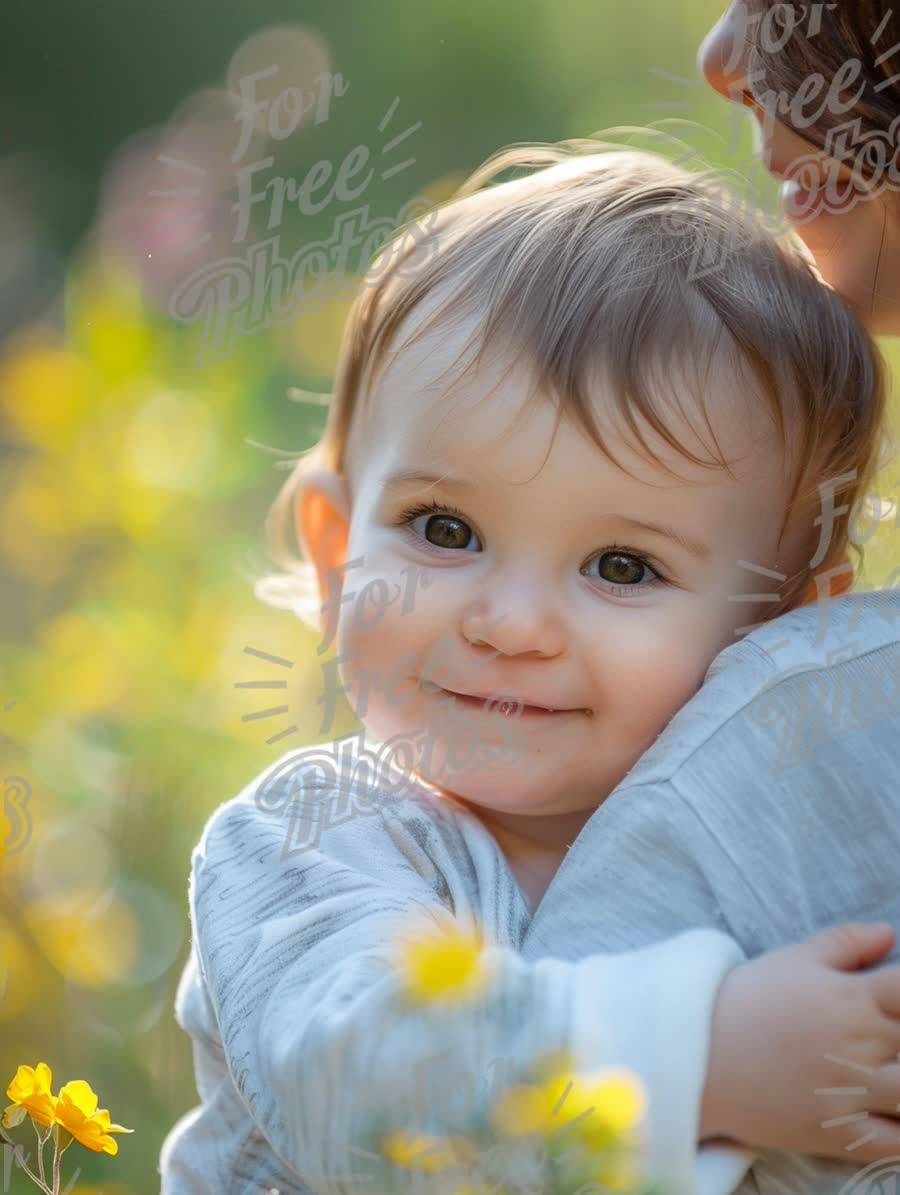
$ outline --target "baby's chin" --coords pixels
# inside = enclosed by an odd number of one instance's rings
[[[525,813],[542,798],[540,793],[531,798],[521,764],[509,763],[495,767],[483,763],[474,763],[467,769],[460,768],[454,771],[446,768],[434,769],[430,775],[427,771],[416,772],[415,779],[420,783],[434,790],[437,794],[450,797],[467,806],[486,811],[513,813]]]
[[[498,714],[487,715],[458,707],[455,702],[443,702],[413,697],[402,704],[392,705],[373,698],[366,711],[356,711],[365,725],[366,737],[400,766],[437,778],[469,775],[474,769],[496,769],[502,761],[525,759],[529,753],[525,731],[518,719]]]
[[[600,786],[592,782],[588,796],[584,776],[566,776],[557,760],[546,754],[512,753],[504,752],[502,743],[481,741],[478,750],[453,752],[452,745],[441,744],[430,754],[422,754],[412,767],[395,752],[390,763],[400,765],[400,771],[393,776],[391,787],[395,793],[400,789],[406,794],[424,793],[438,800],[448,798],[460,804],[475,815],[494,815],[543,817],[570,814],[578,807],[579,794],[584,802],[598,804],[597,792]],[[382,745],[391,742],[389,737],[381,741]]]
[[[462,708],[457,716],[429,698],[396,706],[373,699],[364,718],[368,750],[379,758],[378,770],[394,792],[426,788],[489,812],[543,816],[569,813],[588,804],[599,804],[598,791],[608,791],[606,772],[619,761],[597,756],[596,721],[570,713],[560,714],[558,723]]]

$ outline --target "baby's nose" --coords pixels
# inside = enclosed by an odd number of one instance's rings
[[[551,606],[540,593],[527,591],[521,588],[514,592],[496,590],[470,604],[463,616],[462,633],[472,646],[492,649],[496,653],[510,656],[528,654],[548,658],[558,655],[564,650],[566,633],[564,623],[558,611]]]

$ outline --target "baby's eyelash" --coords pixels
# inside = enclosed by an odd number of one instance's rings
[[[465,515],[458,509],[447,503],[439,503],[431,501],[419,505],[403,512],[399,520],[403,524],[410,522],[424,514],[441,513],[448,513],[467,521]]]

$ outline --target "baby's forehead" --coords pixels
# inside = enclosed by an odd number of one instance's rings
[[[487,472],[513,434],[527,424],[530,443],[549,447],[558,420],[581,426],[587,440],[587,453],[606,459],[580,423],[572,399],[560,394],[524,347],[502,341],[484,346],[483,356],[475,363],[476,350],[482,348],[477,316],[450,322],[440,320],[423,332],[423,322],[409,325],[405,334],[420,333],[413,342],[390,355],[372,387],[362,419],[357,411],[351,435],[357,466],[379,459],[427,461],[456,458],[482,462]],[[710,429],[719,450],[740,470],[743,457],[759,472],[758,450],[780,458],[782,445],[770,411],[747,372],[736,370],[733,354],[723,351],[710,357],[702,372],[684,360],[651,370],[654,404],[675,441],[703,459],[710,457]],[[625,469],[658,481],[662,468],[647,459],[646,447],[678,475],[700,479],[702,475],[673,444],[616,391],[617,384],[599,356],[585,388],[591,419]],[[628,408],[644,442],[642,446],[622,414]]]
[[[356,406],[350,431],[350,460],[362,463],[378,442],[386,439],[398,446],[400,441],[427,454],[430,445],[442,445],[448,438],[475,437],[482,442],[500,433],[517,414],[514,393],[535,388],[534,369],[525,357],[498,361],[496,353],[487,353],[475,368],[472,361],[480,346],[480,322],[473,316],[451,320],[439,317],[432,327],[426,327],[427,310],[419,310],[398,329],[384,363]],[[505,388],[499,402],[490,402],[490,391],[501,379],[502,373],[511,371],[515,378],[515,391]]]

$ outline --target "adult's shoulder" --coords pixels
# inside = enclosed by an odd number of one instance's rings
[[[705,678],[706,683],[721,675],[728,676],[743,668],[749,651],[759,659],[766,658],[769,676],[794,670],[815,668],[826,669],[850,658],[859,658],[900,643],[900,590],[875,590],[848,593],[839,597],[801,607],[759,626],[736,643],[724,649],[711,663]]]
[[[761,626],[716,656],[702,685],[584,826],[538,909],[529,939],[553,950],[561,938],[567,951],[622,949],[697,925],[711,925],[731,933],[751,955],[837,921],[897,916],[890,864],[900,850],[895,781],[900,739],[900,592],[843,595],[823,610],[801,608]],[[603,893],[603,919],[595,916],[596,893]],[[581,907],[590,910],[580,922],[573,921]]]
[[[699,754],[711,754],[730,734],[757,739],[764,751],[777,750],[773,729],[780,733],[798,720],[828,710],[844,725],[871,720],[873,702],[884,714],[900,707],[900,589],[853,593],[797,609],[763,624],[715,656],[697,693],[677,712],[663,732],[633,767],[623,784],[654,784],[670,780]],[[843,699],[853,687],[856,714]],[[864,709],[858,703],[866,693],[870,704]]]

